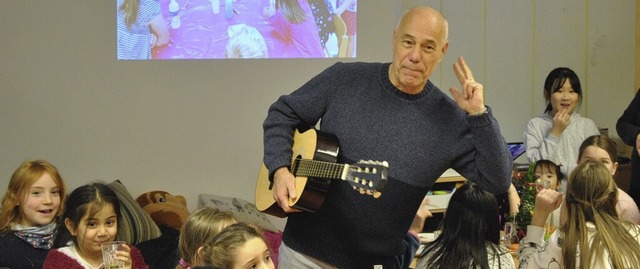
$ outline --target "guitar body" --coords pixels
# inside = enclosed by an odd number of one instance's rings
[[[289,206],[303,211],[314,212],[322,205],[326,196],[331,180],[326,178],[298,176],[295,170],[293,161],[297,159],[309,159],[324,162],[336,163],[339,148],[336,139],[332,136],[313,129],[310,129],[302,133],[295,131],[292,149],[293,153],[292,158],[292,172],[296,177],[296,190],[298,195],[298,199],[290,199]],[[260,169],[256,187],[255,200],[256,206],[258,210],[277,217],[286,217],[286,213],[282,210],[273,197],[273,193],[268,169],[263,163]]]

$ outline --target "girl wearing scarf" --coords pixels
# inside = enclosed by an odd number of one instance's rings
[[[37,160],[23,162],[13,174],[0,205],[0,247],[0,267],[17,268],[41,268],[49,250],[52,249],[57,227],[57,221],[62,212],[66,193],[65,185],[55,166],[44,160]]]

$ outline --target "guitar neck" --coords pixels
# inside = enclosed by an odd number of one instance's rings
[[[296,159],[293,163],[292,168],[292,172],[295,176],[314,177],[330,179],[340,179],[345,180],[347,176],[348,165],[307,159]]]

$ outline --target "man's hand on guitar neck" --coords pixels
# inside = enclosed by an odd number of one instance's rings
[[[273,183],[274,181],[273,191],[274,199],[283,210],[285,213],[301,212],[301,210],[295,208],[289,207],[290,201],[294,201],[297,199],[297,195],[295,183],[295,178],[293,174],[289,171],[287,167],[280,167],[274,174]]]

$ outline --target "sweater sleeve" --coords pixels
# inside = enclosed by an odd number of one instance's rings
[[[298,128],[302,131],[314,127],[324,113],[326,106],[326,95],[328,90],[333,86],[332,79],[336,65],[329,68],[310,80],[301,87],[289,95],[283,95],[274,103],[269,108],[267,117],[263,123],[264,137],[264,162],[268,170],[272,173],[280,167],[289,166],[291,163],[293,136],[294,129]]]
[[[625,144],[635,147],[636,138],[640,132],[640,127],[638,119],[638,115],[640,115],[640,89],[636,94],[634,98],[622,115],[618,120],[616,125],[616,129],[618,134]]]
[[[57,250],[51,250],[48,254],[42,268],[45,269],[57,269],[61,268],[70,269],[84,269],[81,265],[70,257],[63,253]]]
[[[144,260],[144,259],[141,253],[135,246],[131,245],[128,245],[131,249],[130,253],[132,261],[132,269],[147,269],[149,268]]]
[[[475,154],[468,154],[464,156],[455,164],[453,168],[461,173],[463,176],[489,192],[496,194],[506,193],[511,184],[512,158],[507,146],[506,142],[500,131],[499,125],[497,121],[493,116],[490,108],[488,107],[488,112],[477,116],[468,116],[467,120],[472,133],[472,137],[471,142],[475,149]]]

